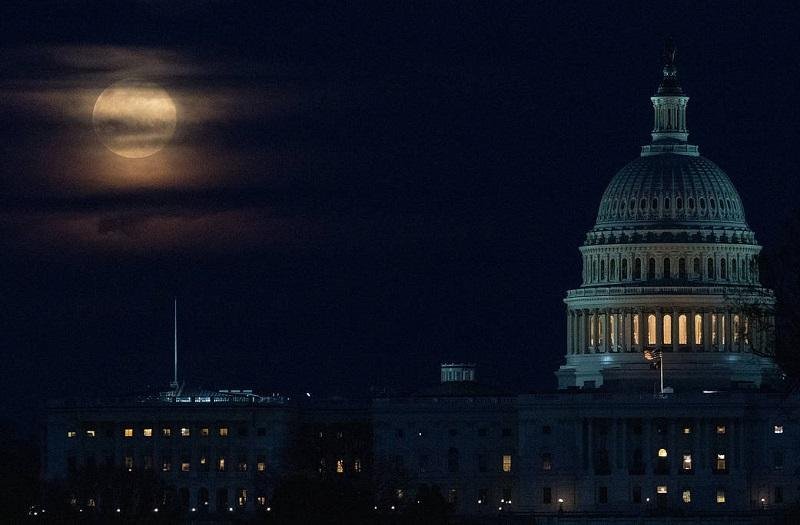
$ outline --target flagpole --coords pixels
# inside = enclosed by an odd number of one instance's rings
[[[664,373],[663,356],[664,354],[663,349],[660,353],[660,367],[659,365],[660,373],[660,383],[661,393],[663,396],[664,392]]]

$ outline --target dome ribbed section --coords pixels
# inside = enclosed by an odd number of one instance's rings
[[[608,186],[603,196],[598,213],[595,230],[615,229],[668,228],[678,225],[748,229],[740,197],[726,173],[710,160],[700,156],[667,153],[658,155],[643,156],[629,163],[616,174]]]

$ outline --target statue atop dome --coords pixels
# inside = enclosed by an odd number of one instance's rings
[[[677,49],[672,38],[667,38],[665,44],[662,56],[664,64],[663,69],[663,77],[657,92],[657,96],[682,96],[683,92],[678,79],[676,59]]]

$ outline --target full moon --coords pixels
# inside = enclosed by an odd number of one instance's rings
[[[115,154],[128,158],[142,158],[150,156],[161,150],[172,138],[176,125],[176,108],[168,93],[156,84],[133,79],[127,79],[116,83],[104,90],[98,98],[93,108],[93,122],[96,133],[104,145]]]

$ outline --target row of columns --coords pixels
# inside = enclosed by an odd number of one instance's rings
[[[726,257],[717,254],[710,257],[679,257],[647,256],[643,257],[634,255],[626,257],[619,256],[615,257],[610,256],[588,255],[584,256],[583,284],[644,281],[648,281],[649,262],[652,258],[655,262],[655,279],[660,279],[664,277],[664,259],[670,259],[670,276],[680,278],[680,261],[684,260],[685,275],[694,279],[739,282],[757,282],[757,264],[755,256]],[[640,277],[634,278],[634,271],[637,258],[641,265]],[[708,258],[714,259],[714,266],[713,275],[708,272]],[[622,260],[627,262],[627,274],[623,279],[622,270]],[[699,275],[694,269],[694,259],[699,259],[700,264]],[[726,276],[722,277],[721,266],[724,259],[726,263]],[[615,261],[614,276],[611,271],[611,260]],[[737,268],[734,276],[734,260]]]
[[[569,309],[567,320],[567,355],[621,352],[639,352],[645,347],[675,351],[707,352],[716,351],[741,352],[750,347],[753,328],[746,316],[733,312],[729,309],[719,310],[692,309],[688,311],[640,308],[636,309]],[[669,343],[665,343],[664,318],[667,313],[671,316]],[[681,343],[680,315],[686,315],[685,343]],[[738,314],[739,333],[735,333],[734,320]],[[655,327],[649,321],[650,314],[655,317]],[[698,327],[695,319],[701,320]],[[651,334],[653,327],[656,333]]]

